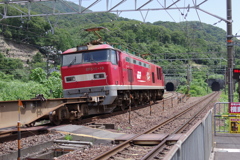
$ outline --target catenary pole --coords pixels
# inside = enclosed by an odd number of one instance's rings
[[[228,63],[228,70],[227,68],[228,74],[228,100],[229,102],[233,102],[233,80],[231,75],[233,67],[233,45],[232,24],[232,2],[231,0],[227,0],[227,31],[227,47]]]

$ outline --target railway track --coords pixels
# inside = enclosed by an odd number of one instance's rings
[[[185,96],[180,94],[179,94],[171,92],[169,93],[167,93],[165,98],[162,100],[157,102],[152,108],[153,114],[157,113],[155,112],[157,111],[161,113],[163,109],[164,108],[162,104],[164,103],[165,105],[165,111],[167,111],[168,106],[172,106],[171,105],[172,100],[174,100],[174,104],[176,104],[176,100],[181,98]],[[104,119],[107,117],[113,117],[116,115],[120,115],[129,112],[128,108],[127,110],[123,111],[116,112],[109,114],[101,115],[92,117],[85,119],[81,119],[81,121],[77,122],[76,121],[76,125],[78,123],[84,125],[89,125],[87,124],[88,122],[90,126],[91,124],[92,126],[92,122],[98,122],[99,119]],[[32,134],[36,135],[39,133],[37,133],[39,129],[41,130],[45,127],[53,127],[51,126],[34,126],[36,127],[23,128],[22,131],[26,134],[32,135]],[[140,109],[149,110],[149,104],[145,104],[138,107],[131,107],[132,114],[139,112],[136,110]],[[13,134],[12,137],[16,139],[16,134]],[[139,115],[144,117],[141,118],[143,118],[147,115]],[[2,138],[3,142],[7,137],[6,136],[6,138]],[[25,140],[23,140],[23,144],[25,144]],[[151,147],[153,146],[147,146],[147,148]],[[31,130],[30,132],[26,130]],[[177,94],[178,98],[176,96]],[[33,130],[36,129],[36,131]],[[26,131],[23,130],[25,129]],[[45,131],[47,131],[46,129]]]
[[[82,125],[83,124],[88,126],[92,125],[90,126],[94,125],[94,121],[98,120],[99,119],[105,118],[122,114],[129,112],[130,110],[133,111],[144,108],[149,106],[149,104],[144,104],[137,107],[132,107],[122,111],[117,111],[112,113],[99,115],[95,116],[88,117],[78,120],[72,121],[72,124]],[[44,125],[27,127],[25,126],[23,126],[21,127],[22,137],[27,137],[32,135],[36,135],[48,132],[47,130],[51,127],[50,122],[49,122]],[[15,127],[11,127],[9,128],[0,128],[0,142],[2,143],[8,141],[10,141],[16,139],[18,133],[17,132],[17,128]],[[177,98],[182,100],[183,99],[185,98],[185,95],[182,95],[175,92],[168,92],[165,94],[165,98],[162,100],[157,101],[157,103],[164,104],[168,103],[177,96]],[[163,108],[164,110],[164,106],[163,104]]]
[[[91,118],[80,119],[82,120],[73,122],[73,124],[81,125],[82,124],[89,126],[92,126],[96,124],[93,122],[99,120],[97,119],[102,119],[119,115],[129,112],[136,111],[140,109],[148,107],[154,104],[153,102],[150,102],[150,105],[149,103],[137,106],[138,107],[131,107],[124,110],[118,111],[112,113],[100,115],[89,117]],[[179,103],[183,101],[183,100],[187,98],[187,96],[183,94],[180,94],[176,92],[167,92],[164,98],[165,99],[160,100],[154,103],[161,104],[162,106],[162,110],[166,109],[167,106],[170,106],[168,103],[172,105],[173,105],[173,99],[176,98],[178,102],[176,103]]]
[[[203,98],[199,101],[193,104],[185,110],[178,114],[172,117],[170,117],[162,123],[154,127],[136,135],[128,139],[112,149],[94,158],[94,160],[100,160],[104,159],[109,160],[113,159],[117,160],[130,159],[163,159],[167,152],[169,152],[174,143],[169,143],[168,138],[172,135],[181,134],[185,132],[193,125],[195,121],[199,119],[199,115],[203,113],[207,106],[217,97],[219,93],[213,93],[207,98]],[[154,139],[154,135],[161,137],[160,140]],[[154,141],[150,141],[151,138]]]

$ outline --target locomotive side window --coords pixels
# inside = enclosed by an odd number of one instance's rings
[[[115,50],[111,50],[111,60],[112,64],[117,64],[117,55]]]
[[[152,74],[152,82],[155,83],[155,76],[153,71]]]
[[[146,63],[133,59],[129,57],[127,57],[125,58],[126,62],[127,62],[141,66],[145,67],[146,68],[150,68],[150,65]]]
[[[161,68],[157,67],[156,69],[157,69],[156,73],[157,71],[157,79],[161,80]]]
[[[133,70],[131,69],[127,69],[128,75],[128,80],[129,82],[133,82],[134,81],[133,74]]]
[[[159,79],[159,68],[157,66],[156,70],[157,74],[157,79]]]
[[[161,68],[159,68],[158,72],[159,70],[159,78],[161,81]]]

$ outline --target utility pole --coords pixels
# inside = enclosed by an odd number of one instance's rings
[[[224,87],[224,91],[226,95],[228,93],[226,93],[227,79],[227,71],[225,66],[224,75],[224,83],[225,81]]]
[[[233,45],[232,24],[232,2],[231,0],[227,0],[227,31],[227,46],[228,62],[228,69],[227,67],[228,75],[227,73],[228,77],[228,100],[229,102],[233,102],[233,81],[232,77],[233,63]]]
[[[208,75],[209,77],[208,71],[206,76],[207,80],[207,94],[208,92]]]
[[[46,66],[47,74],[47,80],[49,76],[49,57],[50,51],[48,49],[46,53],[47,53],[47,68]]]
[[[190,78],[191,72],[191,68],[189,67],[191,67],[188,63],[187,68],[187,95],[191,94],[190,93]]]
[[[238,80],[238,102],[240,102],[240,80]]]

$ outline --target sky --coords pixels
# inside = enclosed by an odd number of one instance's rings
[[[227,0],[207,0],[204,2],[206,0],[181,0],[171,7],[177,8],[178,9],[152,11],[146,12],[148,11],[142,11],[142,14],[138,11],[123,12],[118,16],[143,21],[152,23],[158,21],[182,22],[183,21],[198,21],[216,26],[225,30],[226,31],[227,26],[225,21],[220,21],[220,19],[214,17],[199,10],[191,8],[187,12],[187,9],[181,9],[181,7],[185,7],[189,5],[193,7],[193,1],[198,3],[205,2],[198,7],[208,12],[224,19],[228,19],[227,18],[226,8]],[[232,25],[233,35],[240,35],[240,0],[232,0],[232,19],[233,21]],[[123,0],[99,0],[100,1],[88,9],[95,11],[107,11],[107,2],[109,2],[108,10]],[[161,8],[165,1],[167,2],[166,7],[173,3],[172,2],[177,0],[153,0],[141,9],[146,9]],[[130,10],[135,8],[135,0],[127,0],[117,7],[112,10]],[[97,1],[97,0],[82,0],[82,6],[87,7]],[[150,0],[137,0],[137,8],[149,1]],[[79,0],[67,0],[73,2],[79,5]],[[115,11],[111,13],[116,13]]]

